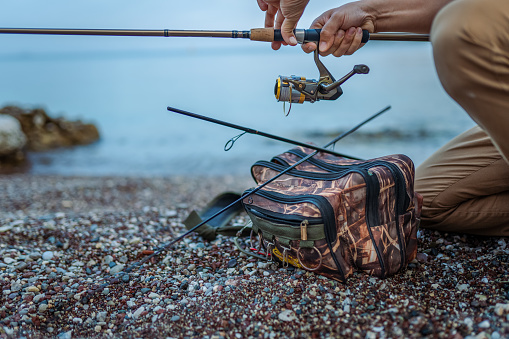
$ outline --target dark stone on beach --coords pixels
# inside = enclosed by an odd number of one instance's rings
[[[124,274],[126,275],[123,275],[122,280],[124,282],[129,282],[130,278],[128,274]]]
[[[233,259],[229,260],[228,265],[227,263],[228,268],[232,268],[236,267],[237,263],[237,261],[234,257]]]
[[[426,325],[425,325],[421,328],[420,333],[421,335],[425,336],[429,335],[433,333],[433,328],[428,324]]]
[[[113,262],[112,260],[109,264],[110,269],[111,268],[117,265],[116,264],[114,261]]]
[[[182,290],[186,290],[188,289],[189,285],[187,280],[184,280],[181,284],[179,288]]]
[[[152,290],[149,288],[142,288],[141,291],[141,293],[145,293],[144,294],[149,292],[150,291]]]

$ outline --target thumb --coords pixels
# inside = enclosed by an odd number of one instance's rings
[[[298,20],[293,20],[286,18],[285,19],[282,24],[281,29],[282,36],[285,41],[289,44],[293,46],[297,45],[297,40],[295,36],[293,31],[296,27]]]

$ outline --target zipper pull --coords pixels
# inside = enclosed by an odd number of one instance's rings
[[[301,222],[300,226],[301,232],[301,240],[306,241],[307,239],[307,227],[309,223],[307,219],[305,219]]]

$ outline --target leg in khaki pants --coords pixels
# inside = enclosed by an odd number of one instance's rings
[[[462,134],[444,146],[421,165],[416,172],[416,189],[424,198],[421,226],[440,230],[485,235],[498,235],[509,236],[509,0],[455,0],[445,7],[436,15],[431,33],[436,68],[442,84],[451,97],[458,102],[479,126]]]

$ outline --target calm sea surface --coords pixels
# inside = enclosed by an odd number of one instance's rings
[[[32,173],[75,175],[218,175],[223,174],[248,175],[250,165],[259,159],[267,159],[292,147],[254,135],[244,135],[228,153],[222,149],[226,141],[239,133],[235,130],[171,113],[165,107],[171,106],[286,137],[321,145],[389,104],[391,110],[336,145],[336,151],[365,158],[395,153],[408,154],[417,165],[446,141],[473,125],[462,109],[449,98],[441,87],[433,66],[429,43],[371,42],[353,56],[340,58],[326,57],[322,61],[337,78],[349,72],[355,64],[367,64],[371,70],[369,75],[356,75],[342,86],[344,93],[337,101],[293,105],[289,117],[284,117],[282,103],[277,103],[272,92],[277,75],[297,75],[315,79],[319,76],[312,55],[305,54],[298,48],[285,48],[274,53],[266,43],[227,39],[37,36],[5,36],[0,36],[0,106],[12,104],[28,108],[43,107],[52,115],[96,123],[101,133],[101,140],[93,145],[30,155]],[[0,15],[3,27],[41,27],[181,29],[247,29],[262,25],[263,19],[255,3],[239,5],[232,1],[220,1],[207,11],[210,2],[204,2],[194,21],[182,18],[185,8],[174,8],[159,0],[142,9],[140,4],[124,5],[116,16],[110,15],[116,9],[110,4],[99,18],[93,15],[95,9],[90,3],[81,2],[71,5],[61,1],[50,1],[50,6],[60,7],[76,16],[74,21],[52,13],[53,17],[37,16],[38,1],[21,1]],[[310,8],[309,21],[327,7]],[[28,4],[35,6],[28,14],[21,15],[21,7]],[[221,6],[228,9],[225,16],[219,16]],[[166,17],[157,5],[166,6]],[[96,6],[103,2],[91,1]]]

